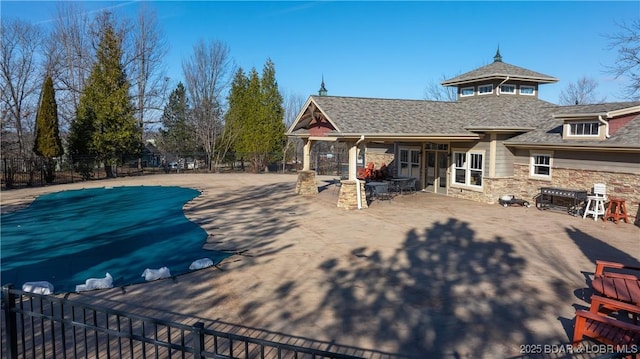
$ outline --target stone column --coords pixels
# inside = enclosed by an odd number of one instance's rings
[[[295,193],[299,195],[318,195],[318,189],[316,181],[316,175],[315,171],[303,170],[298,173],[298,177],[296,185]]]
[[[350,209],[358,209],[357,196],[357,186],[356,182],[360,182],[360,188],[361,208],[368,208],[366,197],[365,186],[364,187],[365,181],[347,180],[343,180],[340,189],[338,200],[337,207],[341,208]]]

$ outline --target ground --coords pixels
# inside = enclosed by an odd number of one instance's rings
[[[501,358],[519,356],[526,345],[566,343],[570,340],[575,310],[589,305],[588,273],[594,271],[596,258],[640,265],[640,228],[632,224],[605,223],[561,213],[514,206],[508,208],[426,193],[400,196],[359,211],[337,208],[337,191],[326,176],[317,178],[320,192],[317,196],[295,196],[296,175],[268,174],[171,174],[87,182],[2,192],[2,212],[25,206],[36,196],[53,191],[96,186],[143,185],[175,185],[199,189],[203,194],[184,206],[185,215],[208,232],[207,248],[242,252],[224,261],[218,268],[208,268],[171,279],[67,296],[71,299],[88,301],[127,311],[188,323],[204,320],[206,327],[369,357]]]

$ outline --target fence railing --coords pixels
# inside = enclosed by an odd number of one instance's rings
[[[13,359],[24,358],[205,358],[227,359],[238,358],[321,358],[354,359],[360,357],[327,351],[316,348],[302,347],[208,329],[200,322],[190,325],[167,321],[52,296],[30,293],[15,289],[11,284],[2,287],[4,312],[3,358]]]

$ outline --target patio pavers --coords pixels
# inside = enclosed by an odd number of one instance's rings
[[[368,209],[347,211],[336,207],[337,194],[326,181],[333,177],[318,177],[320,192],[317,196],[294,196],[296,176],[273,174],[175,174],[118,179],[2,192],[3,211],[45,192],[94,186],[141,185],[180,185],[202,190],[202,195],[185,206],[185,214],[209,233],[207,248],[240,251],[217,268],[210,268],[167,280],[74,295],[70,298],[188,323],[204,320],[207,326],[302,345],[311,345],[374,357],[412,356],[419,357],[473,357],[500,358],[520,355],[522,345],[561,343],[570,340],[575,308],[588,306],[589,292],[585,272],[594,272],[596,258],[640,265],[640,228],[634,225],[596,222],[560,213],[520,207],[504,207],[425,193],[395,197],[392,202],[372,203]]]

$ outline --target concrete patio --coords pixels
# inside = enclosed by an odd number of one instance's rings
[[[185,323],[204,321],[207,327],[369,357],[502,358],[520,356],[522,345],[567,343],[570,339],[575,309],[588,305],[589,292],[585,273],[594,271],[596,258],[640,265],[640,228],[631,224],[602,223],[561,213],[514,206],[507,208],[425,193],[401,196],[381,203],[373,202],[369,209],[349,211],[336,207],[337,194],[328,177],[318,177],[320,192],[317,196],[294,196],[296,176],[273,174],[170,174],[107,180],[2,192],[2,213],[20,208],[40,194],[76,188],[129,185],[172,185],[196,188],[203,193],[185,206],[185,215],[209,233],[207,248],[242,252],[223,262],[218,268],[209,268],[170,279],[67,296],[74,299]]]

